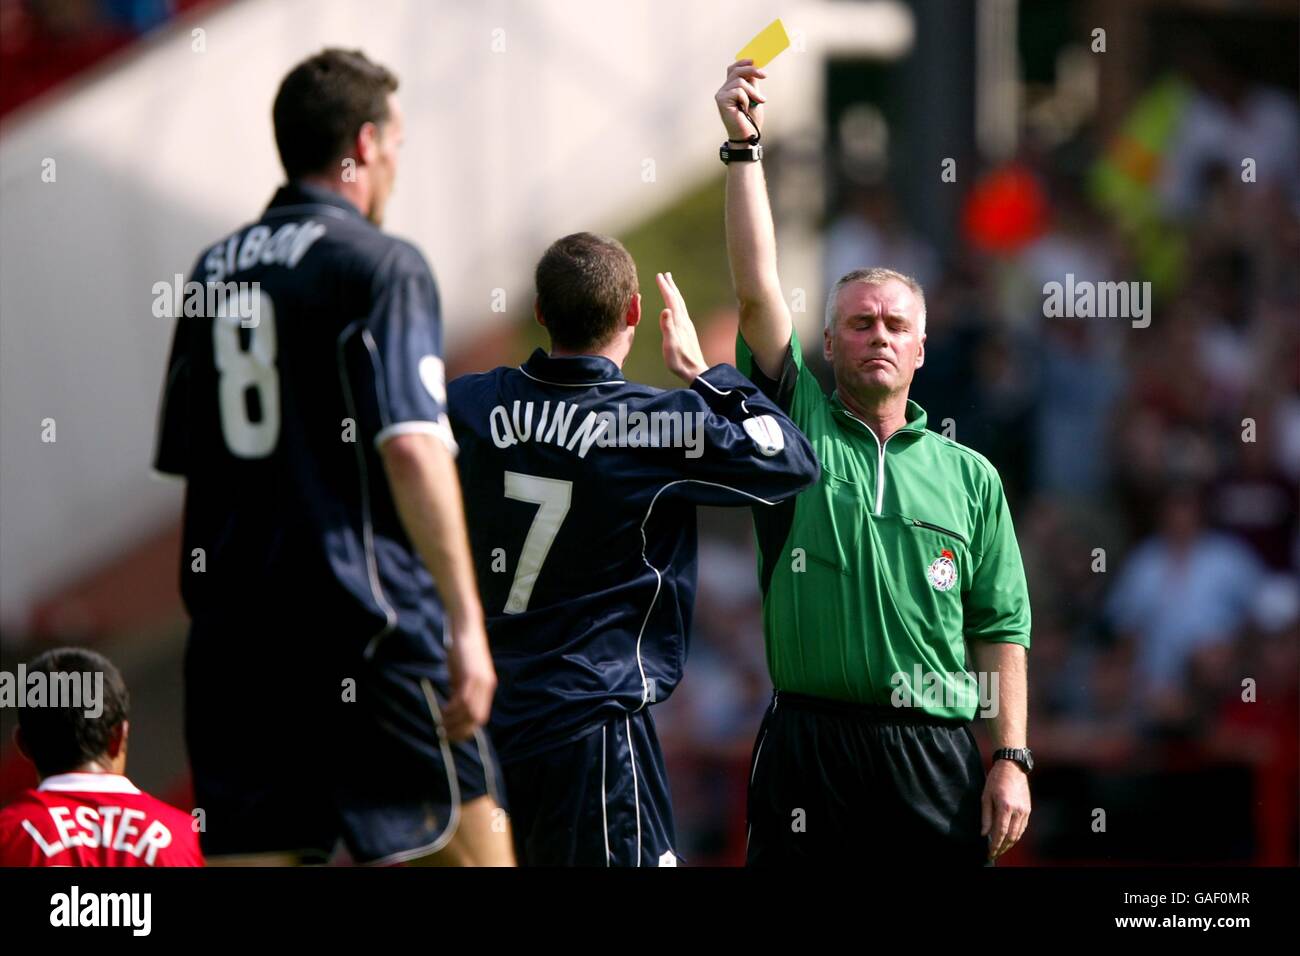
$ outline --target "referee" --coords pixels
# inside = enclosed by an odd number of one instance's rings
[[[756,143],[762,120],[761,72],[747,60],[733,64],[715,100],[727,131],[726,226],[729,258],[741,312],[736,364],[807,434],[823,466],[820,481],[788,503],[755,514],[766,651],[775,691],[755,745],[750,777],[748,864],[753,865],[878,861],[977,865],[997,859],[1022,837],[1030,811],[1025,715],[1030,611],[1022,563],[999,476],[985,457],[927,429],[925,412],[907,397],[914,372],[924,361],[925,301],[917,281],[887,269],[858,269],[837,281],[827,303],[823,348],[837,387],[828,399],[806,366],[778,280],[773,224]],[[988,776],[969,726],[978,708],[989,718],[995,750]]]

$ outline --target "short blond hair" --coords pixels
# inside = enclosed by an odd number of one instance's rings
[[[858,282],[869,285],[880,285],[891,280],[901,282],[920,300],[921,309],[918,321],[918,331],[924,335],[926,320],[926,308],[924,291],[920,283],[913,277],[888,268],[873,267],[854,270],[840,277],[831,289],[827,299],[825,310],[824,329],[831,330],[836,317],[836,303],[840,292],[845,286]]]

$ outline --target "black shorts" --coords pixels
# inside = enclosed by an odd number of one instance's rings
[[[519,865],[551,866],[677,866],[671,802],[663,758],[648,708],[629,715],[614,718],[574,741],[504,765],[504,776],[511,801],[510,817]]]
[[[904,865],[984,865],[987,861],[987,838],[981,835],[981,800],[986,772],[968,722],[945,722],[912,710],[871,707],[776,691],[758,734],[752,759],[748,795],[748,865],[867,864]]]
[[[191,642],[186,655],[185,727],[197,808],[202,809],[201,847],[206,856],[290,852],[308,862],[329,860],[341,843],[355,863],[396,864],[443,849],[458,829],[462,804],[488,794],[504,808],[497,758],[484,731],[467,742],[451,743],[442,731],[441,710],[448,698],[446,668],[436,663],[376,663],[359,659],[345,666],[303,661],[294,667],[264,658],[235,667],[219,647]]]

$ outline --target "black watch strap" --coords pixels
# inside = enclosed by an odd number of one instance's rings
[[[994,751],[992,757],[994,761],[1001,759],[1009,760],[1021,767],[1026,773],[1030,773],[1033,768],[1032,752],[1027,748],[1001,748]]]
[[[734,162],[755,162],[762,159],[762,146],[758,144],[752,144],[738,145],[729,140],[723,143],[719,150],[720,159],[725,165]]]

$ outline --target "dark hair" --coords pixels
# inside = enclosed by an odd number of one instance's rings
[[[18,720],[24,747],[42,776],[66,772],[106,755],[113,732],[126,719],[129,707],[129,696],[121,674],[105,656],[86,649],[67,647],[44,651],[25,665],[27,676],[38,672],[47,675],[47,694],[53,687],[52,674],[103,673],[102,711],[98,717],[89,717],[84,713],[90,707],[85,699],[86,689],[83,681],[83,697],[79,707],[65,701],[65,706],[26,706],[18,708]]]
[[[387,96],[398,88],[398,80],[388,69],[369,60],[362,52],[330,48],[298,64],[281,82],[273,107],[273,119],[277,144],[284,169],[289,180],[325,171],[348,152],[359,129],[367,122],[381,124],[389,118]]]
[[[635,262],[619,240],[586,232],[564,236],[549,247],[537,265],[535,279],[539,309],[554,345],[568,350],[579,351],[603,345],[617,330],[638,288]]]

